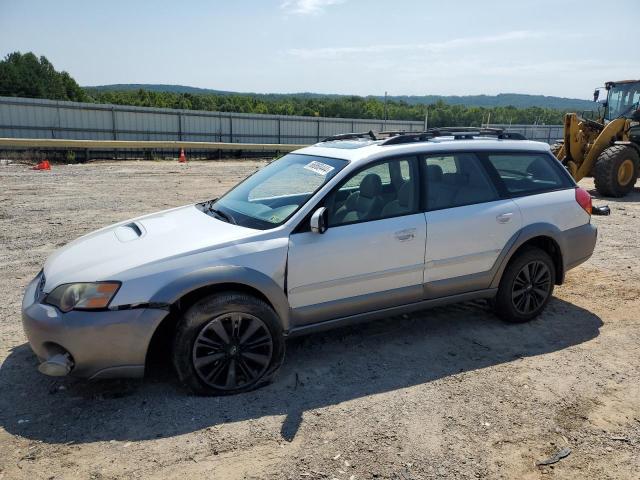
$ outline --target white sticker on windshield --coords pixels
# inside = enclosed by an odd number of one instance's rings
[[[335,168],[319,161],[313,161],[308,164],[304,166],[304,168],[324,176],[331,172]]]

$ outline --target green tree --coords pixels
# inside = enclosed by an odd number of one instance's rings
[[[30,52],[23,54],[15,52],[6,56],[0,63],[0,95],[7,96],[15,96],[33,98],[43,98],[59,100],[88,101],[88,96],[84,91],[67,72],[58,72],[50,62],[43,55],[39,58],[34,54]]]

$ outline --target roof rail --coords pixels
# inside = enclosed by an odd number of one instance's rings
[[[423,142],[436,137],[432,132],[427,131],[423,132],[415,132],[403,134],[395,135],[390,137],[386,140],[381,143],[381,145],[390,145],[407,143],[418,142]]]
[[[527,139],[521,134],[513,132],[506,132],[502,129],[498,128],[454,127],[441,127],[429,129],[423,132],[413,132],[391,136],[380,145],[391,145],[427,141],[431,139],[439,137],[452,136],[455,140],[472,139],[476,137],[497,137],[498,139],[525,140]]]
[[[377,140],[376,136],[372,130],[367,132],[355,133],[347,133],[330,136],[323,139],[318,143],[340,140],[346,140],[363,138],[367,138],[371,140]]]

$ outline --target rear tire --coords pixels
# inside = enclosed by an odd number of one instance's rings
[[[633,189],[638,177],[638,170],[640,162],[640,157],[634,148],[624,145],[614,145],[604,150],[599,156],[596,161],[594,172],[595,187],[601,195],[613,197],[622,197],[626,195]]]
[[[186,312],[178,324],[173,347],[173,363],[180,381],[197,395],[229,395],[248,391],[267,384],[284,361],[285,345],[282,329],[278,316],[268,304],[257,298],[240,292],[228,292],[208,296],[194,303]]]
[[[531,320],[539,315],[544,309],[552,296],[556,273],[554,264],[550,256],[542,249],[535,247],[529,247],[516,255],[509,263],[503,274],[495,300],[494,307],[495,313],[503,320],[513,323],[521,323]]]

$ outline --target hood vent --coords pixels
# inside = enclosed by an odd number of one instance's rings
[[[144,232],[141,226],[134,222],[132,222],[127,224],[117,227],[114,232],[117,238],[122,242],[126,242],[135,240],[143,236]]]

